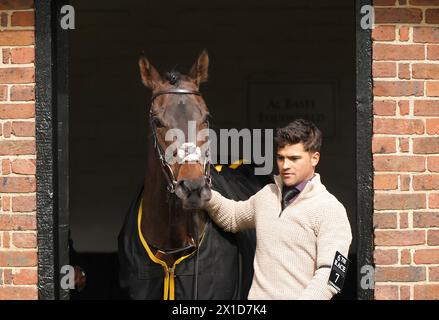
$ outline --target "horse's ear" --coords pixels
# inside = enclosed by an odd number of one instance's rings
[[[153,89],[158,85],[161,80],[161,77],[158,71],[152,65],[148,60],[144,54],[142,52],[142,54],[139,60],[139,65],[141,77],[142,81],[145,86],[150,88]]]
[[[208,71],[209,59],[208,54],[206,50],[203,50],[189,72],[189,76],[196,81],[196,84],[199,85],[204,82],[207,81],[208,77]]]

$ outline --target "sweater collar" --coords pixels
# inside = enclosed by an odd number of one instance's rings
[[[306,194],[311,195],[316,191],[317,191],[323,187],[324,188],[325,188],[322,184],[320,179],[320,175],[318,173],[314,173],[314,175],[306,184],[303,190],[300,194],[301,198],[306,196]],[[280,175],[274,175],[274,180],[279,192],[279,194],[282,194],[283,183],[282,179]]]

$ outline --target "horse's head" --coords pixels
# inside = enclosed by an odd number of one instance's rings
[[[175,71],[168,72],[164,78],[159,73],[143,55],[139,61],[140,72],[143,84],[152,90],[152,100],[150,110],[151,127],[154,137],[156,151],[161,159],[161,164],[168,182],[168,190],[175,193],[182,201],[184,209],[200,209],[211,197],[209,165],[206,144],[208,137],[207,131],[209,111],[199,92],[199,87],[201,83],[206,81],[208,76],[208,65],[209,61],[207,52],[203,51],[187,75],[183,75]],[[184,134],[183,140],[171,133],[177,131]],[[188,140],[194,133],[205,138],[198,140],[197,138]],[[169,139],[170,135],[174,139]],[[199,135],[200,131],[204,133]]]

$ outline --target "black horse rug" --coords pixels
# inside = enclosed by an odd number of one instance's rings
[[[153,256],[140,231],[141,211],[141,201],[144,187],[143,183],[139,188],[137,194],[128,211],[118,239],[118,251],[120,267],[120,285],[127,298],[140,300],[149,299],[179,300],[200,299],[204,300],[219,299],[229,300],[246,299],[249,291],[253,275],[253,262],[255,247],[255,230],[247,230],[234,234],[223,231],[209,218],[204,236],[197,251],[176,261],[174,268],[170,273],[163,267],[162,262]],[[217,166],[212,171],[212,188],[228,198],[236,200],[246,200],[268,183],[272,182],[271,178],[253,175],[254,166],[243,165]]]

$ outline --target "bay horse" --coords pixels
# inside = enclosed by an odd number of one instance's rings
[[[246,173],[246,177],[241,173],[225,168],[222,173],[214,170],[209,158],[209,148],[204,148],[206,140],[180,144],[172,155],[179,156],[182,161],[170,163],[166,151],[175,140],[167,141],[166,134],[170,129],[178,128],[188,136],[188,123],[193,120],[197,133],[209,127],[209,110],[199,90],[200,84],[207,80],[209,59],[207,52],[203,50],[187,75],[173,71],[169,72],[163,77],[143,54],[138,61],[142,83],[153,92],[149,109],[149,128],[152,139],[147,143],[147,155],[146,172],[143,184],[139,186],[138,192],[129,209],[118,240],[119,244],[120,281],[121,287],[130,299],[245,299],[252,279],[252,268],[255,240],[253,231],[232,234],[223,231],[213,223],[207,213],[202,209],[204,204],[211,199],[211,187],[225,195],[236,200],[244,200],[264,186],[254,179],[252,184],[245,181],[251,181],[251,174]]]

